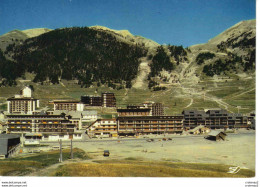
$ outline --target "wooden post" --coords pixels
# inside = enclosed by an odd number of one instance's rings
[[[71,154],[70,158],[73,159],[73,151],[72,138],[71,140],[71,153],[69,154]]]
[[[62,140],[61,139],[59,140],[60,146],[60,157],[59,162],[62,162]]]

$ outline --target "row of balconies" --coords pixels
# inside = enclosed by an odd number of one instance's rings
[[[8,128],[10,128],[15,129],[13,128],[22,129],[20,128],[24,129],[25,128],[30,129],[32,127],[28,126],[8,126]]]
[[[12,132],[17,131],[26,131],[30,132],[33,130],[29,128],[8,128],[8,131]]]
[[[74,132],[74,129],[39,129],[39,132]]]
[[[115,127],[97,127],[94,129],[117,129],[117,126],[113,126]]]
[[[179,123],[183,121],[184,120],[180,120],[168,121],[121,121],[119,120],[120,123],[138,123],[142,124],[145,123],[150,124],[153,123],[151,124],[156,123]]]
[[[184,123],[182,122],[168,123],[142,123],[144,124],[140,123],[125,123],[119,122],[119,125],[134,125],[138,126],[136,125],[144,126],[159,125],[180,125]]]
[[[130,132],[130,131],[133,132],[181,132],[184,130],[182,129],[173,129],[165,130],[151,129],[145,129],[141,130],[137,129],[133,130],[134,129],[119,129],[119,133],[120,131],[123,132],[127,132],[125,131]]]
[[[180,128],[119,128],[119,130],[158,130],[162,131],[173,130],[182,129],[182,127]]]
[[[119,125],[120,129],[122,127],[135,128],[133,127],[138,128],[156,128],[160,127],[158,128],[165,127],[165,128],[168,127],[181,127],[184,125],[182,124],[168,125],[145,125],[141,126],[140,124],[140,126],[136,125],[127,125],[121,124]]]
[[[118,130],[116,129],[109,129],[111,130],[103,129],[96,129],[92,131],[95,132],[113,132]]]

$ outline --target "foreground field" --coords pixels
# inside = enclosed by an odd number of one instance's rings
[[[69,164],[61,166],[54,172],[50,176],[77,176],[100,177],[243,177],[254,177],[255,173],[251,170],[245,169],[240,170],[238,174],[231,174],[227,173],[230,166],[217,164],[206,164],[184,163],[160,162],[150,162],[131,160],[131,158],[124,160],[97,161],[97,163],[83,163]]]
[[[22,156],[5,160],[0,160],[0,176],[23,176],[28,175],[31,173],[59,163],[59,151],[49,151],[49,152],[33,154],[32,155]],[[88,155],[85,154],[85,152],[79,149],[74,149],[74,158],[83,159],[89,159]],[[70,155],[70,150],[63,150],[63,160],[65,161],[69,159]]]

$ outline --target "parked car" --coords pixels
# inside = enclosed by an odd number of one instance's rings
[[[108,157],[110,154],[109,150],[104,150],[104,154],[103,155]]]

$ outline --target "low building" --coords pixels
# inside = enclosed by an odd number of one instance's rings
[[[214,130],[212,131],[205,137],[206,139],[216,141],[225,140],[226,136],[227,136],[226,133],[225,133],[221,131]]]
[[[41,133],[26,133],[24,136],[24,145],[40,145],[40,141],[41,141],[43,136],[42,135]]]
[[[117,123],[116,119],[99,119],[92,123],[92,125],[88,127],[87,132],[90,137],[117,137]]]
[[[183,131],[183,116],[181,115],[177,115],[175,116],[122,116],[117,118],[118,132],[119,135],[131,135],[152,134],[167,134],[165,133],[173,134],[171,133],[181,134]]]
[[[8,134],[0,134],[0,159],[8,158],[9,157],[19,149],[20,141],[20,135]]]
[[[198,126],[193,129],[189,130],[189,134],[197,135],[200,134],[205,134],[210,132],[210,129],[201,125]]]
[[[84,107],[83,103],[78,102],[80,101],[70,100],[55,100],[51,102],[49,102],[54,104],[54,111],[58,110],[69,111],[83,111]]]
[[[98,115],[96,110],[90,110],[86,111],[83,111],[82,114],[82,128],[85,129],[89,126],[95,121],[98,119]]]

